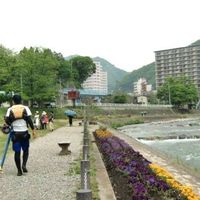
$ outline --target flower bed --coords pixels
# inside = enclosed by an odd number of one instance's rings
[[[156,165],[151,163],[124,141],[117,137],[113,135],[110,131],[98,129],[94,133],[97,145],[101,153],[107,170],[115,193],[117,200],[156,200],[154,199],[163,200],[187,200],[200,200],[200,198],[193,193],[191,188],[182,185],[178,182],[174,180],[172,176],[168,172]]]

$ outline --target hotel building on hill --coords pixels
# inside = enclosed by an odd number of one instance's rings
[[[192,80],[195,85],[198,89],[198,90],[200,94],[200,45],[195,45],[197,46],[190,46],[171,49],[156,51],[155,50],[156,78],[156,88],[158,89],[164,82],[166,78],[171,76],[176,77],[181,76],[185,76]]]
[[[108,87],[107,72],[103,71],[102,67],[100,63],[101,62],[94,62],[96,66],[96,70],[94,74],[93,74],[89,77],[87,79],[82,85],[83,89],[88,89],[95,92],[96,93],[98,93],[102,95],[107,95],[108,93]]]

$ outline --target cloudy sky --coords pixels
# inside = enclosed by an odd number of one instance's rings
[[[93,57],[98,56],[104,58],[117,67],[130,72],[154,61],[155,58],[154,51],[185,46],[190,44],[200,38],[200,11],[200,0],[0,0],[0,43],[5,47],[17,52],[24,47],[40,47],[49,48],[66,56],[77,54],[80,55]]]

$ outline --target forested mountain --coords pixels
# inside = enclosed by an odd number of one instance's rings
[[[107,73],[108,71],[108,88],[109,92],[113,91],[114,90],[119,90],[128,92],[132,92],[133,90],[133,83],[137,81],[138,79],[142,77],[146,79],[148,83],[148,84],[152,84],[154,90],[155,88],[155,62],[153,62],[142,67],[138,69],[131,72],[127,72],[116,67],[104,59],[99,57],[94,57],[96,58],[91,58],[95,61],[99,61],[103,67],[103,71],[104,69]],[[191,46],[200,45],[200,40],[198,40],[193,43],[188,46]]]
[[[189,46],[191,46],[200,45],[200,40],[198,40],[196,41]]]
[[[133,71],[125,76],[119,84],[117,85],[117,89],[120,90],[130,92],[134,91],[133,90],[133,82],[135,82],[140,78],[142,77],[146,79],[148,83],[148,84],[152,84],[152,85],[155,90],[155,62],[152,63],[144,66],[143,67]]]
[[[155,62],[152,63],[144,66],[143,67],[133,71],[125,76],[122,80],[117,86],[118,91],[119,89],[125,91],[132,92],[133,90],[133,82],[137,81],[139,78],[143,77],[147,79],[148,84],[152,84],[154,90],[155,88]],[[191,46],[200,45],[200,40],[198,40],[193,43],[188,46]]]
[[[108,91],[111,92],[116,88],[116,84],[122,80],[126,74],[128,74],[129,73],[116,67],[105,59],[99,57],[95,57],[91,59],[94,61],[96,61],[101,63],[103,70],[107,72],[108,80]],[[68,60],[74,57],[79,56],[77,55],[71,55],[64,58],[67,60]]]
[[[95,57],[91,59],[93,59],[93,60],[101,63],[103,70],[107,72],[108,76],[108,91],[111,92],[115,89],[117,83],[123,79],[125,75],[126,75],[129,73],[116,67],[110,63],[106,60],[102,58],[98,57]]]

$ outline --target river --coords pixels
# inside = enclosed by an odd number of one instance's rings
[[[182,119],[170,121],[153,122],[149,123],[142,124],[130,125],[118,128],[120,132],[128,135],[136,139],[140,142],[149,146],[156,150],[166,154],[178,162],[195,170],[200,170],[200,118],[191,118],[189,119]]]

